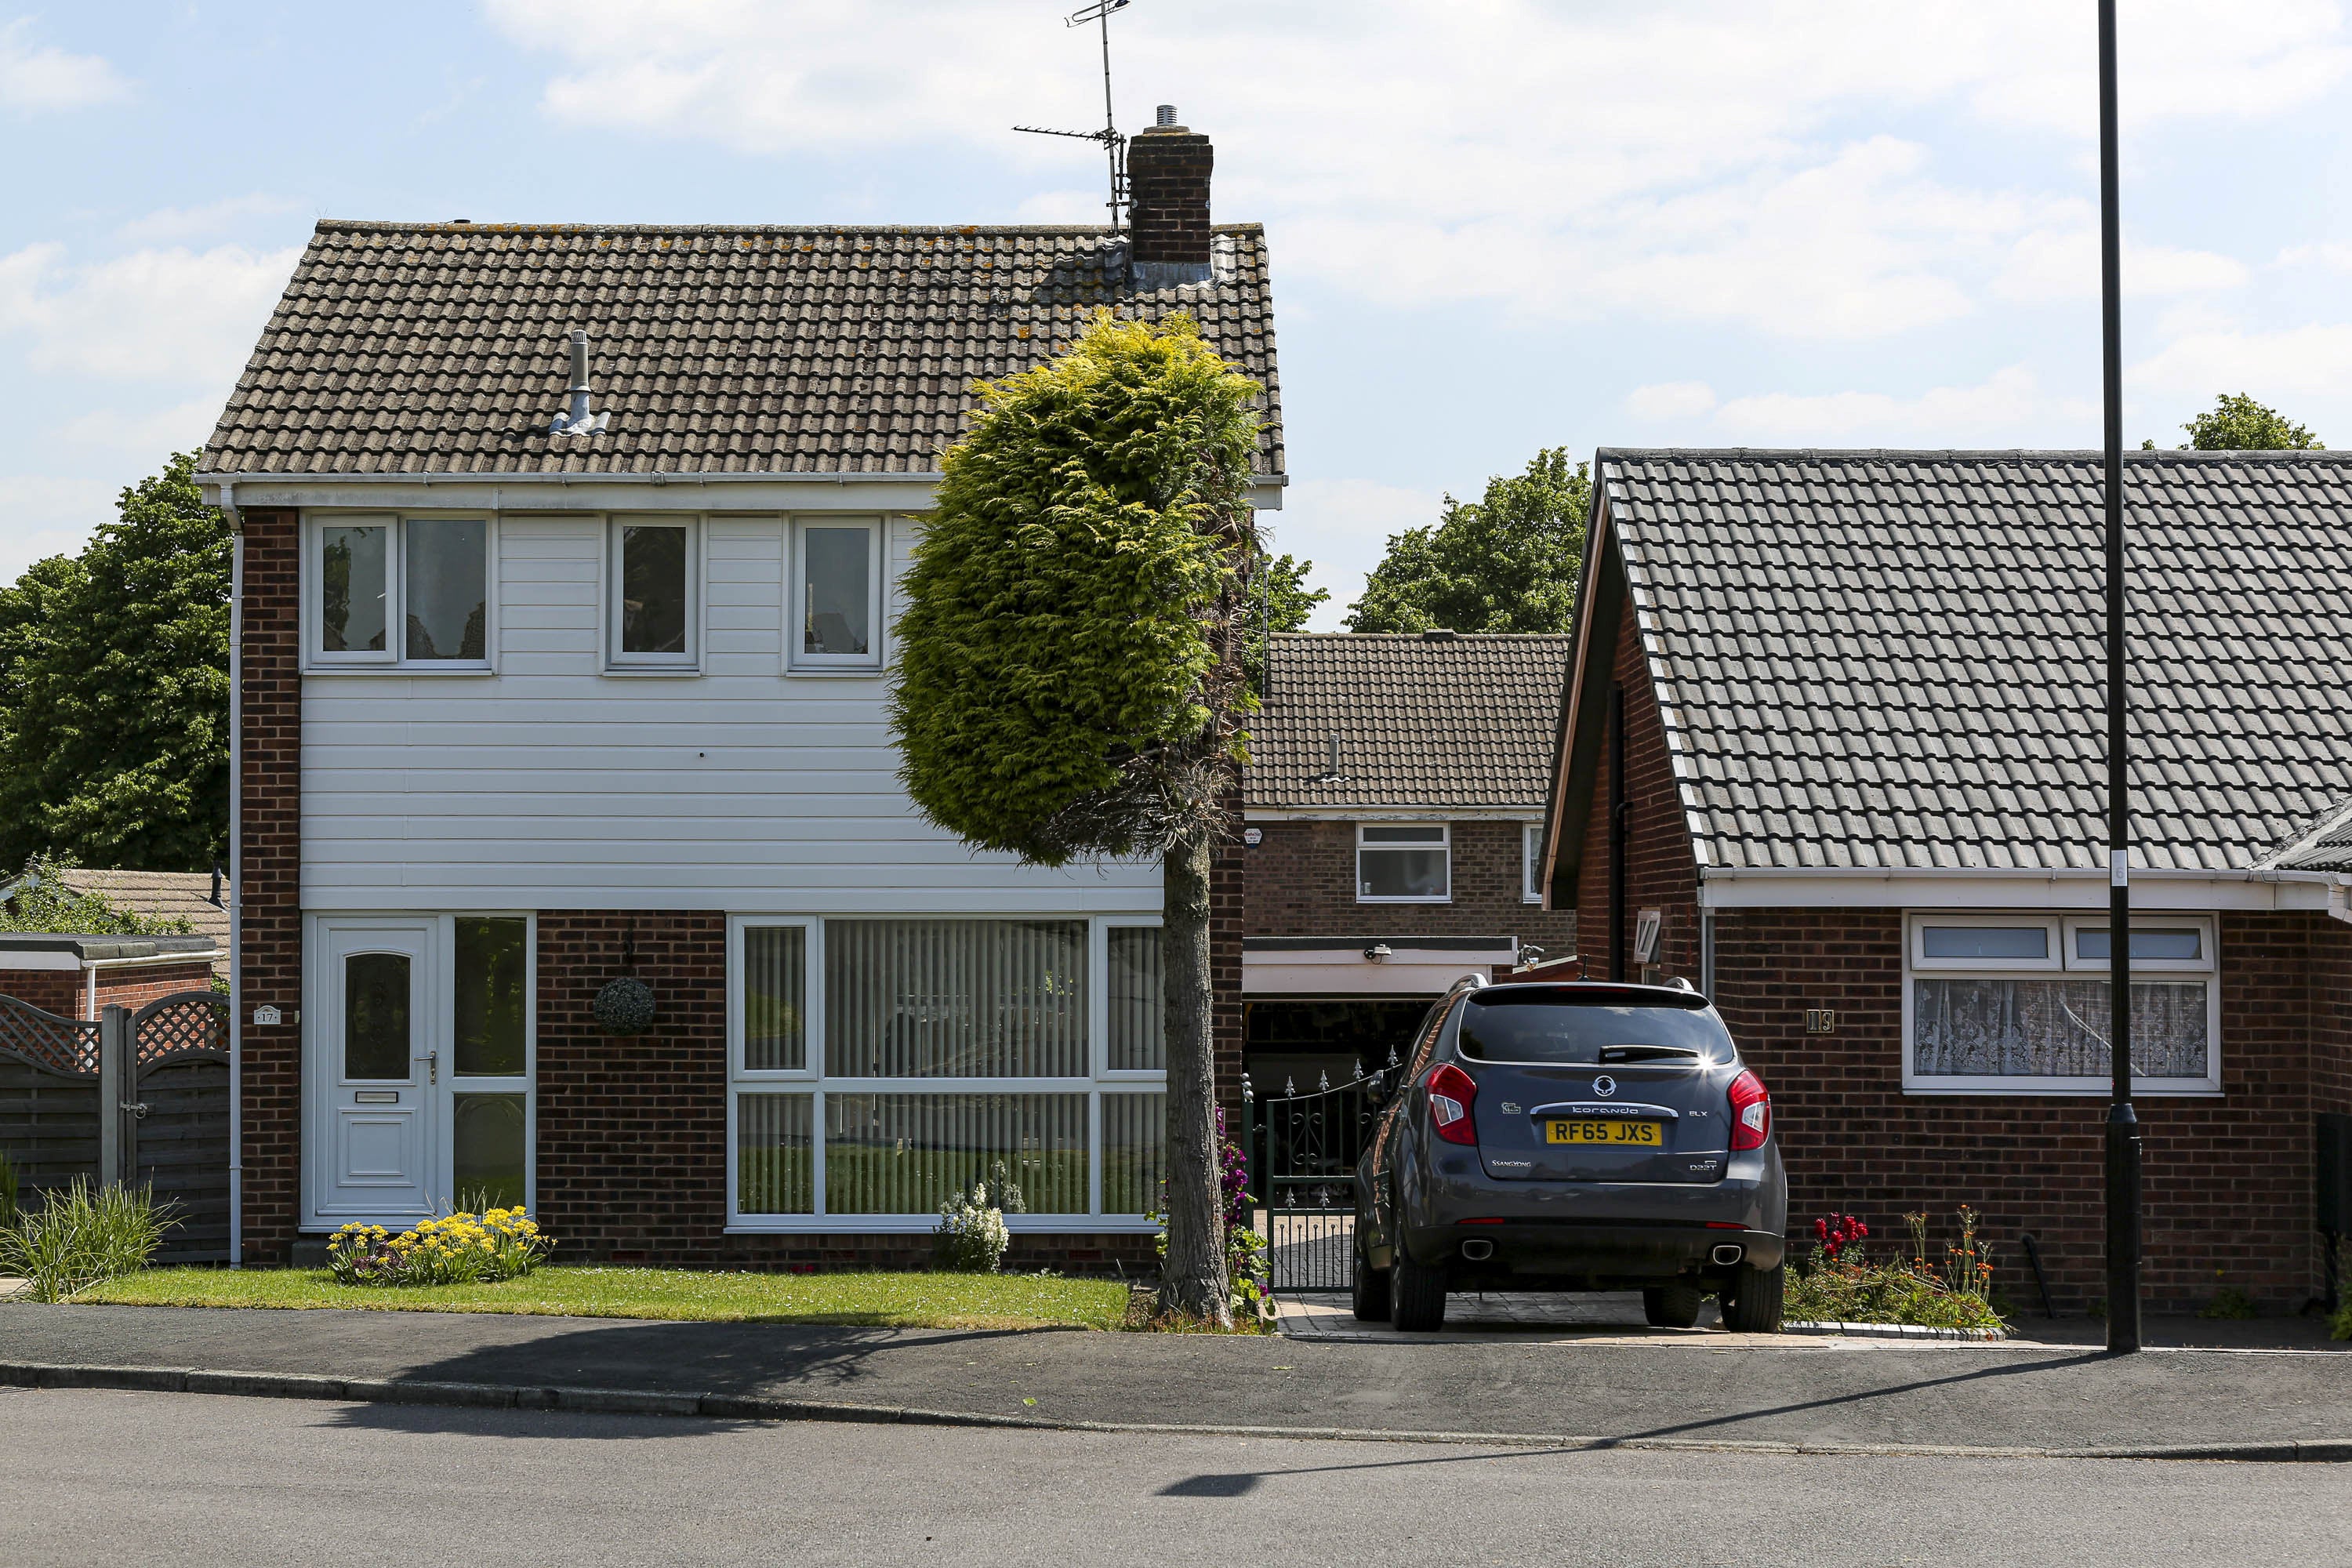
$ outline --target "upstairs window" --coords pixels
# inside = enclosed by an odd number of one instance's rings
[[[310,567],[313,661],[321,664],[488,668],[488,521],[481,518],[387,518],[335,519],[316,527]]]
[[[1540,824],[1525,824],[1522,832],[1523,901],[1530,903],[1541,903],[1543,892],[1540,883],[1540,855],[1543,829]]]
[[[1910,917],[1906,942],[1905,1085],[1912,1092],[2108,1092],[2112,1009],[2107,969],[2111,938],[2104,916],[1923,914]],[[2220,1087],[2218,976],[2211,917],[2149,912],[2135,916],[2132,932],[2131,1043],[2136,1089],[2152,1093],[2211,1092]]]
[[[692,669],[698,661],[699,610],[698,529],[691,520],[651,517],[621,517],[610,523],[608,579],[611,588],[610,622],[607,631],[608,664],[618,668]]]
[[[803,521],[794,526],[789,599],[791,625],[787,630],[791,664],[803,668],[878,668],[882,614],[882,529],[878,520]]]
[[[1445,825],[1398,826],[1360,824],[1357,857],[1358,902],[1450,902],[1450,830]]]

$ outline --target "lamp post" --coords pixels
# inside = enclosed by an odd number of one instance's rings
[[[2108,829],[2111,1102],[2105,1125],[2105,1228],[2107,1349],[2118,1354],[2140,1350],[2141,1140],[2132,1100],[2128,851],[2129,841],[2125,625],[2124,473],[2122,435],[2116,0],[2098,0],[2100,107],[2103,331],[2105,696]]]

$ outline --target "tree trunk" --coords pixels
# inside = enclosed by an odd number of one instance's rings
[[[1231,1323],[1215,1121],[1210,921],[1211,834],[1198,827],[1180,839],[1164,856],[1163,958],[1167,1084],[1166,1174],[1167,1242],[1160,1300],[1160,1310],[1209,1319],[1224,1327]]]

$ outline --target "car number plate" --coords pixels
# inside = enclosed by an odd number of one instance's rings
[[[1551,1119],[1546,1122],[1546,1142],[1552,1144],[1592,1144],[1663,1147],[1663,1122],[1623,1119],[1571,1120]]]

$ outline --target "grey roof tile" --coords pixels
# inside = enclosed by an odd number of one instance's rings
[[[320,222],[204,452],[205,470],[229,473],[932,472],[974,405],[971,384],[1041,364],[1101,308],[1153,320],[1189,310],[1213,348],[1265,388],[1256,473],[1282,475],[1284,459],[1266,246],[1258,225],[1218,226],[1209,281],[1141,291],[1127,284],[1123,243],[1099,227],[706,227],[406,224]],[[569,379],[568,335],[575,327],[590,332],[594,400],[612,425],[594,437],[548,436]]]
[[[1654,628],[1652,680],[1682,723],[1685,802],[1711,865],[2095,867],[2105,861],[2100,458],[2083,452],[1601,452],[1597,467],[1643,624]],[[2126,458],[2136,826],[2144,864],[2216,868],[2252,866],[2338,810],[2352,818],[2352,454],[2132,453]],[[2298,852],[2352,870],[2352,819]]]
[[[1561,635],[1465,635],[1445,639],[1388,634],[1286,634],[1271,639],[1267,698],[1250,727],[1250,760],[1244,781],[1245,806],[1272,808],[1351,807],[1399,809],[1542,806],[1548,792],[1550,755],[1572,640]],[[1339,777],[1329,776],[1329,738],[1340,737]]]

